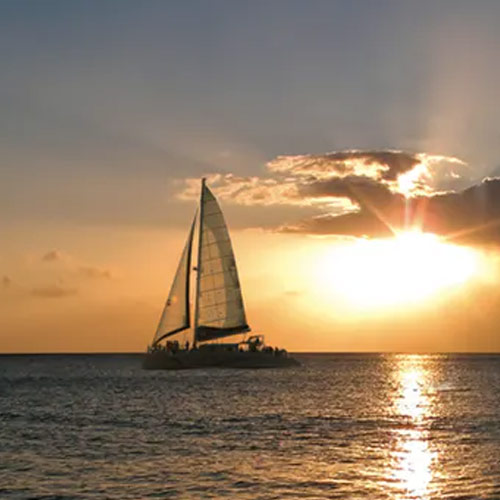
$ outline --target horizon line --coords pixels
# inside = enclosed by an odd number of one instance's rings
[[[327,354],[340,355],[400,355],[465,355],[469,354],[478,355],[500,355],[500,351],[289,351],[289,354],[298,355],[323,355]],[[26,356],[49,355],[55,356],[74,355],[95,355],[99,356],[110,355],[142,355],[146,354],[145,352],[131,351],[84,351],[70,352],[58,351],[54,352],[45,351],[41,352],[0,352],[0,356]]]

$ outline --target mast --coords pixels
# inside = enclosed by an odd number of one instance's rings
[[[191,269],[192,251],[192,245],[195,225],[197,214],[196,210],[190,232],[190,240],[187,258],[186,271],[185,301],[186,307],[186,314],[188,329],[191,322],[191,318],[190,295]]]
[[[199,298],[200,288],[201,266],[201,259],[202,237],[203,230],[204,204],[204,195],[206,179],[203,176],[201,184],[200,206],[199,229],[197,267],[196,289],[195,298],[194,326],[193,331],[193,346],[195,346],[197,342],[196,331],[198,326],[199,314]]]

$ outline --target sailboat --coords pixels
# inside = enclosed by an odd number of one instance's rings
[[[266,368],[296,366],[301,364],[283,349],[266,346],[262,335],[248,335],[251,330],[248,324],[234,255],[228,229],[218,202],[202,178],[198,231],[198,253],[196,267],[192,267],[191,260],[197,215],[195,214],[164,309],[152,341],[144,358],[143,369],[186,369],[216,367],[241,368]],[[192,325],[191,319],[190,286],[192,270],[196,272],[196,286],[194,304],[194,320]],[[192,331],[192,342],[186,341],[183,345],[177,340],[171,340],[175,335],[188,330]],[[242,336],[238,341],[229,343],[220,341],[234,335]]]

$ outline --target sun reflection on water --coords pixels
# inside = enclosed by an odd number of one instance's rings
[[[401,358],[398,363],[397,380],[399,387],[395,403],[396,415],[402,422],[402,428],[397,430],[396,445],[392,457],[392,479],[396,482],[397,490],[396,499],[416,499],[425,500],[431,497],[430,487],[438,459],[437,453],[429,448],[428,433],[426,429],[426,421],[431,415],[431,407],[428,389],[430,385],[431,374],[422,357],[413,356]]]
[[[408,416],[415,422],[419,424],[428,408],[428,402],[422,391],[421,383],[423,383],[424,375],[421,368],[411,367],[403,367],[399,374],[401,389],[401,396],[397,403],[400,416]]]

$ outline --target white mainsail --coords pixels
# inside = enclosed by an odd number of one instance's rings
[[[197,297],[195,316],[195,341],[205,341],[245,332],[250,330],[247,324],[235,259],[227,227],[221,210],[214,196],[202,181],[202,187],[200,217],[200,234],[198,268]]]
[[[190,327],[189,285],[190,280],[191,252],[196,216],[195,215],[174,279],[161,317],[153,340],[153,345],[167,337]]]

